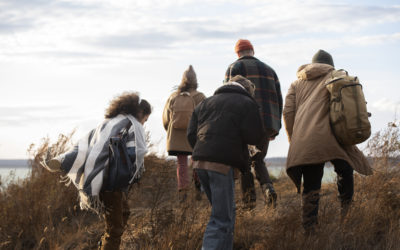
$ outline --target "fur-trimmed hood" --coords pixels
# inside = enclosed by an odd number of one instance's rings
[[[353,169],[362,174],[367,175],[372,174],[371,166],[361,151],[355,146],[344,146],[339,144],[334,135],[331,128],[329,115],[330,105],[330,95],[325,85],[325,81],[330,77],[330,73],[334,68],[327,64],[313,63],[299,67],[297,74],[299,79],[292,83],[287,93],[283,113],[286,129],[290,143],[287,159],[287,172],[299,190],[301,182],[301,173],[294,170],[296,166],[313,165],[337,159],[345,160]]]
[[[307,64],[300,66],[297,72],[297,75],[298,79],[303,80],[310,80],[315,79],[327,74],[329,72],[335,69],[331,65],[319,63],[310,63],[312,64]]]

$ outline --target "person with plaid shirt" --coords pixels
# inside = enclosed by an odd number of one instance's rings
[[[251,166],[254,166],[256,177],[260,184],[266,203],[275,207],[277,196],[264,161],[268,148],[270,140],[274,140],[281,128],[281,122],[283,103],[279,80],[277,75],[271,67],[254,57],[254,48],[249,40],[239,39],[235,47],[235,51],[239,58],[227,68],[224,82],[228,82],[233,77],[237,75],[242,75],[256,85],[255,98],[260,108],[260,112],[264,126],[266,137],[260,145],[257,145],[258,152],[252,157],[249,163],[248,171],[241,176],[243,199],[248,208],[254,208],[256,198],[254,186],[254,178],[251,172]]]

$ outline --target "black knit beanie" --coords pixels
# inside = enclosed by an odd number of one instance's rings
[[[319,63],[328,64],[332,66],[334,66],[334,63],[331,55],[327,52],[323,50],[319,50],[313,57],[312,59],[312,63]]]

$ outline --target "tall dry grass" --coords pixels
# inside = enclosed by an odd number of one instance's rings
[[[237,205],[234,249],[400,249],[400,176],[399,163],[400,141],[399,122],[393,122],[384,130],[374,135],[369,142],[367,152],[372,159],[375,171],[374,175],[367,177],[356,175],[354,201],[346,218],[341,222],[336,186],[333,182],[322,186],[319,215],[319,225],[315,234],[310,236],[304,235],[301,225],[301,199],[290,180],[284,174],[276,179],[275,186],[279,196],[277,209],[267,209],[263,204],[261,193],[257,190],[258,199],[256,209],[249,211],[240,209],[240,185],[236,185],[236,195]],[[41,145],[31,148],[36,157],[32,160],[32,175],[21,183],[13,183],[0,191],[0,249],[96,249],[96,244],[101,235],[104,226],[101,217],[80,210],[77,203],[77,192],[73,186],[67,187],[59,182],[59,176],[48,172],[40,168],[37,161],[47,149],[49,143],[46,139]],[[204,195],[201,201],[195,200],[193,189],[185,203],[179,203],[176,188],[176,172],[175,163],[149,154],[145,159],[146,171],[139,185],[134,186],[129,195],[131,214],[122,242],[121,249],[200,249],[203,235],[210,213],[210,206]],[[57,143],[52,146],[53,153],[62,152],[67,147],[70,140],[70,136],[61,136]]]
[[[80,211],[78,207],[76,190],[71,186],[67,187],[59,182],[59,174],[50,173],[44,169],[39,164],[39,160],[47,151],[49,140],[45,138],[39,147],[31,146],[30,150],[34,157],[30,162],[31,170],[30,174],[25,180],[11,182],[6,188],[2,188],[0,194],[0,249],[53,249],[59,245],[72,234],[76,231],[76,226],[80,226],[84,225],[82,221],[94,217],[84,212]],[[57,154],[56,150],[65,150],[69,143],[71,135],[67,136],[61,135],[58,141],[53,146],[52,154]]]

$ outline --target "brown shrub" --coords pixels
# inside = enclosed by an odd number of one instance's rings
[[[324,184],[321,193],[318,230],[313,236],[304,236],[301,224],[301,198],[287,176],[277,178],[275,186],[279,196],[277,209],[265,209],[261,193],[257,190],[257,207],[252,211],[240,210],[240,185],[236,185],[237,212],[234,242],[234,249],[398,249],[400,243],[400,177],[398,160],[399,150],[399,132],[398,123],[392,123],[387,129],[373,136],[368,147],[369,155],[373,159],[375,171],[374,175],[367,177],[355,175],[355,192],[354,201],[348,214],[344,220],[340,220],[339,207],[336,185],[332,183]],[[20,183],[13,183],[0,192],[0,249],[7,249],[78,249],[94,249],[103,229],[103,223],[100,218],[88,212],[80,211],[77,202],[77,192],[73,186],[67,187],[59,182],[58,175],[47,172],[38,167],[38,158],[47,150],[48,140],[44,140],[35,152],[36,156],[32,162],[32,175]],[[178,203],[176,187],[176,173],[175,162],[150,155],[145,158],[146,170],[140,184],[134,186],[130,192],[131,217],[123,237],[121,249],[200,249],[203,235],[210,213],[210,206],[204,194],[201,201],[195,201],[193,189],[185,203]],[[51,149],[61,153],[68,146],[69,136],[61,136],[58,142]]]

